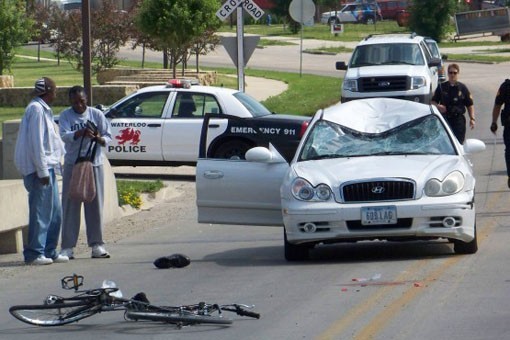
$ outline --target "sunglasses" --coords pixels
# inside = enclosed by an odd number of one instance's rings
[[[450,72],[452,71],[448,72],[448,74],[458,74],[458,72]]]

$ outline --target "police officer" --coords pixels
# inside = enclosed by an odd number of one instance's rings
[[[454,63],[448,66],[448,81],[439,84],[432,98],[431,103],[436,106],[443,115],[455,135],[461,144],[464,142],[466,133],[466,118],[464,114],[467,108],[469,119],[470,128],[473,129],[475,125],[475,119],[473,102],[471,94],[465,84],[458,81],[458,76],[460,69],[458,65]]]
[[[503,127],[503,138],[505,146],[505,159],[507,170],[508,179],[507,181],[507,185],[510,189],[510,79],[506,79],[500,86],[497,93],[492,113],[492,123],[490,129],[495,135],[498,127],[497,122],[498,117],[501,113],[501,124]],[[501,109],[504,104],[502,112]]]

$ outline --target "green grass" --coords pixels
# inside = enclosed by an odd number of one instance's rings
[[[142,203],[140,195],[142,193],[154,193],[158,191],[164,187],[164,183],[160,180],[152,181],[140,181],[120,180],[115,181],[117,185],[117,189],[119,204],[121,206],[126,205],[130,205],[135,208],[139,209]]]
[[[344,33],[336,35],[332,34],[329,25],[322,24],[318,23],[313,26],[303,26],[303,38],[308,39],[314,39],[338,41],[358,41],[370,34],[387,33],[395,33],[408,32],[407,28],[398,26],[396,21],[390,20],[375,23],[375,25],[355,24],[344,24]],[[249,34],[255,34],[263,36],[279,36],[301,38],[301,31],[293,34],[288,26],[278,25],[273,25],[269,26],[260,24],[254,25],[244,25],[244,33]],[[222,32],[227,32],[236,33],[236,28],[235,24],[232,28],[228,25],[224,25],[220,30]]]

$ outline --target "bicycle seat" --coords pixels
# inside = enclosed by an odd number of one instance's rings
[[[190,260],[186,255],[180,254],[172,254],[172,255],[161,257],[155,260],[154,263],[155,266],[160,269],[175,268],[181,268],[189,265],[191,261]]]

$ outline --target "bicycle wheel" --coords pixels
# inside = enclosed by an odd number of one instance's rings
[[[220,317],[207,315],[198,315],[191,313],[187,312],[183,312],[145,311],[126,311],[125,318],[136,321],[141,320],[147,320],[152,321],[165,322],[175,324],[185,325],[208,324],[220,324],[225,325],[232,324],[232,320]]]
[[[58,326],[63,325],[81,320],[97,313],[100,311],[100,306],[84,301],[79,301],[77,302],[58,302],[53,304],[37,305],[23,305],[13,306],[9,308],[9,312],[16,318],[21,321],[30,324],[38,326]]]

